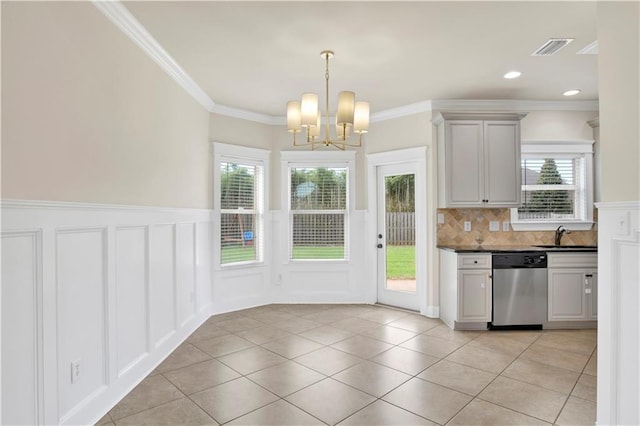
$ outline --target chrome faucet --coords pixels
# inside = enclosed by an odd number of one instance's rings
[[[560,246],[562,237],[565,233],[570,235],[571,231],[567,229],[566,229],[561,225],[556,229],[555,234],[555,244],[556,246]]]

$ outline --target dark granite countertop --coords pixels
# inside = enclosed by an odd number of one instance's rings
[[[522,252],[527,251],[561,253],[570,252],[597,252],[597,246],[590,246],[578,245],[574,246],[570,245],[562,246],[549,246],[545,247],[539,246],[508,246],[476,245],[437,245],[439,249],[456,252],[457,253],[484,253],[507,252]]]

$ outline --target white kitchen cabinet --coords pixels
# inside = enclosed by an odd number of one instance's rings
[[[520,122],[524,114],[478,114],[446,113],[437,114],[433,121],[437,128],[439,176],[439,206],[443,208],[470,207],[516,207],[520,204],[521,182],[520,159]]]
[[[550,253],[548,257],[548,322],[561,321],[592,321],[597,320],[597,254],[571,253],[554,254]]]
[[[491,321],[492,294],[491,277],[491,254],[460,254],[447,250],[440,250],[440,318],[450,327],[456,329],[486,329],[487,323]]]
[[[491,281],[490,270],[460,270],[458,273],[458,309],[457,322],[491,322],[491,300],[492,296],[491,291]]]

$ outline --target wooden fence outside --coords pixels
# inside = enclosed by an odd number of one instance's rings
[[[415,212],[386,212],[386,241],[387,245],[415,245]]]

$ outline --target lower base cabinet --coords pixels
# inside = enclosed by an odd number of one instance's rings
[[[446,250],[440,250],[440,318],[450,327],[456,329],[486,329],[487,323],[491,321],[492,309],[491,260],[491,254],[459,254]]]
[[[597,321],[597,254],[571,253],[549,254],[548,259],[548,321]]]
[[[459,270],[458,275],[458,284],[459,300],[458,313],[456,321],[463,322],[487,322],[491,321],[492,294],[490,270]]]

